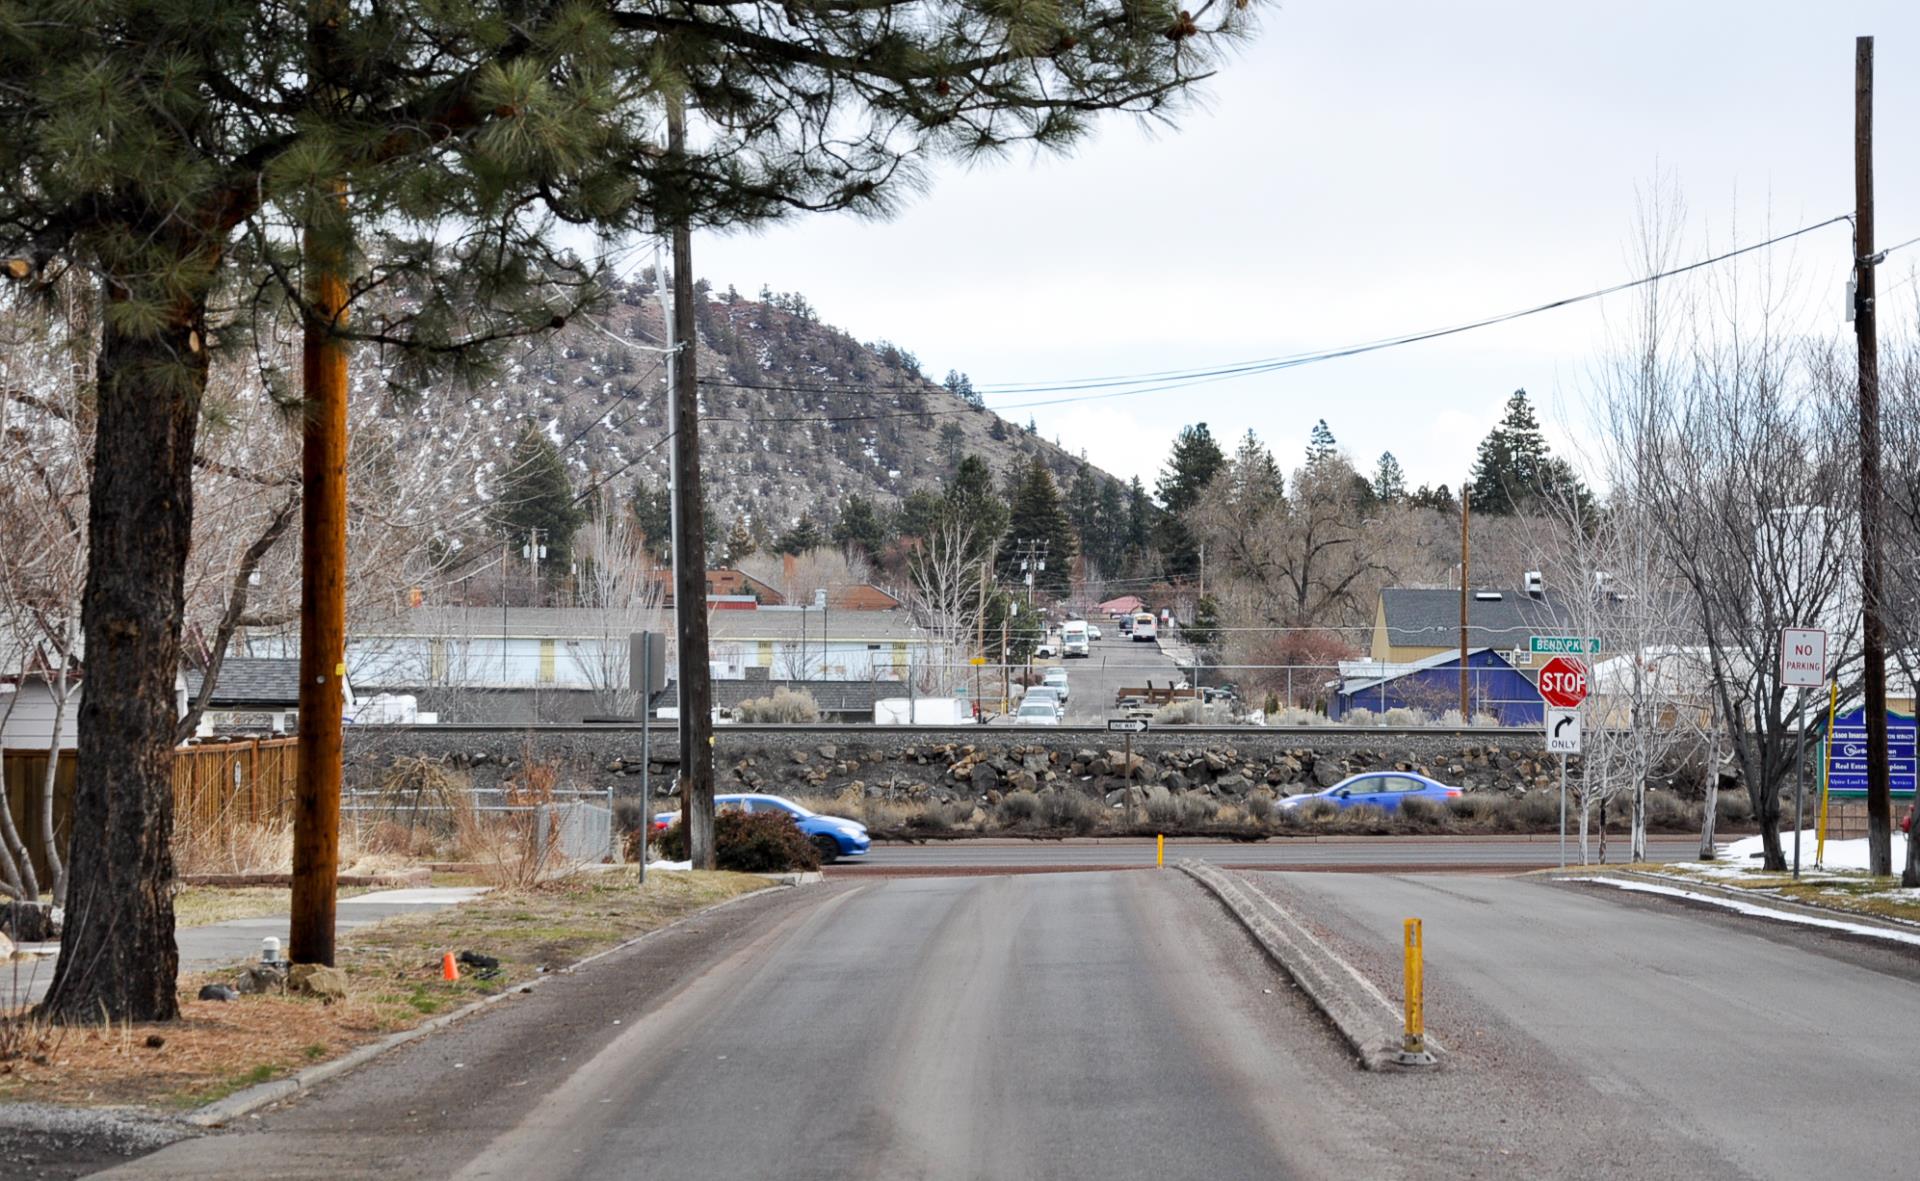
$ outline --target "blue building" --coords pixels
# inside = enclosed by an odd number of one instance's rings
[[[1408,663],[1342,662],[1340,686],[1329,704],[1329,717],[1344,721],[1353,709],[1365,709],[1376,715],[1395,709],[1421,709],[1434,718],[1459,705],[1460,658],[1458,652],[1444,652]],[[1544,704],[1533,682],[1493,648],[1470,649],[1467,655],[1469,701],[1474,715],[1491,715],[1503,726],[1544,725]]]

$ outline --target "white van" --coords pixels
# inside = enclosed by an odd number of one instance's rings
[[[1088,657],[1090,653],[1090,639],[1087,622],[1083,620],[1069,620],[1062,625],[1061,630],[1062,653],[1063,658]]]
[[[1152,642],[1156,640],[1156,619],[1152,612],[1142,611],[1133,615],[1131,634],[1135,642],[1145,641]]]

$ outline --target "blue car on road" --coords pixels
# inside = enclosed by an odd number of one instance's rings
[[[1290,797],[1278,802],[1281,808],[1299,808],[1316,801],[1324,801],[1340,809],[1371,804],[1387,811],[1397,811],[1403,802],[1410,799],[1423,799],[1444,806],[1447,800],[1461,796],[1463,791],[1416,773],[1395,771],[1367,773],[1352,776],[1322,791]]]
[[[870,852],[870,839],[866,827],[857,821],[819,814],[793,801],[777,796],[755,793],[718,794],[715,798],[716,810],[736,809],[753,814],[783,814],[792,817],[800,831],[812,842],[823,864],[830,863],[843,856],[859,856]],[[654,825],[656,831],[670,827],[681,815],[677,812],[655,814]]]

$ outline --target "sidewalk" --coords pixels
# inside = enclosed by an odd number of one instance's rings
[[[218,967],[258,957],[264,938],[278,937],[284,949],[289,938],[290,918],[289,914],[238,919],[175,931],[182,973]],[[489,891],[484,887],[424,887],[377,891],[338,900],[336,932],[344,932],[399,915],[428,912],[466,902]],[[22,945],[21,951],[54,953],[0,967],[0,1008],[38,1002],[50,986],[57,957],[58,943]]]

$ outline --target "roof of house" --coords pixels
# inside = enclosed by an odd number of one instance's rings
[[[215,708],[297,708],[299,697],[299,659],[228,657],[223,661],[208,706]],[[184,673],[189,699],[198,697],[204,678],[201,670],[185,669]]]
[[[1549,590],[1536,599],[1522,590],[1485,588],[1468,591],[1468,645],[1509,649],[1525,645],[1530,636],[1560,634],[1570,625],[1571,617],[1561,594]],[[1458,647],[1460,627],[1460,591],[1456,588],[1385,588],[1380,592],[1389,644],[1396,647]]]
[[[649,625],[665,630],[673,626],[671,614],[567,607],[515,608],[459,607],[421,607],[353,629],[353,640],[372,640],[384,637],[483,638],[501,637],[597,640],[620,639]],[[765,607],[749,611],[714,611],[709,614],[710,639],[716,642],[763,640],[806,640],[817,643],[823,634],[834,641],[903,642],[923,637],[906,611],[848,611]]]
[[[1096,607],[1098,611],[1108,613],[1132,612],[1137,611],[1144,606],[1144,601],[1137,595],[1126,595],[1099,603]]]
[[[1408,662],[1340,661],[1341,692],[1349,694],[1380,686],[1413,674],[1459,664],[1458,651],[1446,651]],[[1511,667],[1504,657],[1490,647],[1470,648],[1467,655],[1469,667],[1474,667],[1476,657],[1483,657],[1482,666],[1497,665]]]

